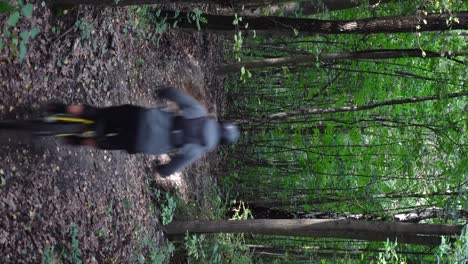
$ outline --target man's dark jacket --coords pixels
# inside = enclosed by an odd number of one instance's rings
[[[159,154],[168,153],[177,150],[177,154],[171,159],[170,163],[158,166],[157,171],[162,175],[169,175],[186,167],[198,159],[205,153],[215,148],[220,141],[221,133],[219,123],[214,119],[207,117],[207,110],[198,101],[175,88],[171,87],[163,88],[159,93],[160,97],[168,99],[177,103],[182,113],[174,113],[157,109],[147,109],[143,110],[137,123],[137,132],[135,146],[135,152],[150,154]]]

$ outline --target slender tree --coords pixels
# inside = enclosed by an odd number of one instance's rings
[[[258,16],[266,14],[269,15],[277,15],[294,16],[298,13],[305,15],[310,15],[328,11],[332,11],[353,8],[358,7],[362,5],[362,1],[348,0],[302,0],[300,1],[283,1],[276,3],[265,4],[265,1],[260,2],[244,1],[240,1],[236,3],[237,10],[230,8],[225,8],[220,10],[220,13],[224,15],[232,14],[235,12],[243,16],[247,15],[252,16]],[[369,0],[369,7],[373,8],[386,3],[394,1],[395,0]],[[243,5],[244,9],[239,8]]]
[[[122,6],[137,5],[152,4],[175,3],[225,3],[221,0],[47,0],[47,3],[51,5],[83,5],[106,6]]]
[[[269,115],[264,115],[259,118],[255,118],[255,120],[271,120],[284,119],[297,116],[306,115],[311,115],[330,114],[342,112],[348,112],[368,110],[384,106],[388,106],[405,104],[428,101],[438,100],[444,98],[451,98],[464,97],[468,95],[468,91],[463,91],[461,92],[448,94],[446,95],[435,95],[422,97],[418,97],[399,99],[390,100],[381,102],[373,103],[367,105],[357,106],[348,106],[333,108],[320,109],[314,108],[305,108],[297,110],[286,112],[282,112]]]
[[[164,10],[160,12],[160,16],[167,17],[167,22],[171,23],[177,23],[177,27],[187,29],[199,29],[217,32],[228,32],[239,29],[244,30],[254,30],[258,33],[265,32],[273,35],[277,34],[281,35],[294,33],[306,35],[317,34],[361,34],[409,32],[436,31],[456,29],[468,29],[468,11],[463,11],[455,14],[451,13],[418,14],[407,16],[395,16],[372,18],[353,20],[324,20],[314,19],[292,18],[269,16],[244,16],[240,22],[235,16],[226,16],[206,14],[202,16],[207,20],[207,23],[195,23],[192,16],[190,14]],[[457,22],[447,23],[447,20],[452,17],[457,17]],[[234,25],[233,21],[238,21],[237,25]]]
[[[339,197],[327,196],[323,195],[317,198],[304,200],[306,199],[290,201],[280,201],[276,200],[272,201],[262,201],[258,200],[252,201],[247,201],[248,204],[254,204],[258,206],[271,207],[278,207],[289,206],[294,203],[296,206],[303,205],[325,203],[334,203],[352,201],[358,200],[381,199],[389,199],[412,198],[426,198],[440,196],[446,196],[455,197],[462,194],[464,192],[439,191],[438,192],[426,193],[400,193],[380,194],[376,194],[368,196],[351,196]],[[303,195],[298,197],[304,197]]]
[[[397,239],[400,243],[404,243],[426,245],[440,245],[440,236],[451,235],[460,235],[463,226],[435,224],[421,224],[394,222],[363,221],[346,219],[342,220],[330,219],[315,219],[273,220],[257,219],[255,220],[229,221],[197,221],[173,222],[163,227],[168,235],[180,235],[187,232],[194,233],[245,233],[271,235],[314,237],[347,238],[371,241],[385,241],[389,239],[393,241]]]
[[[438,218],[456,218],[468,220],[468,212],[463,210],[458,210],[450,211],[442,208],[428,207],[417,208],[413,210],[400,212],[387,217],[381,215],[373,214],[354,213],[346,212],[323,212],[295,211],[279,208],[272,208],[254,204],[250,204],[248,208],[254,219],[343,219],[366,220],[380,221],[390,217],[393,221],[410,222],[417,223],[423,220]]]
[[[282,250],[287,250],[292,249],[296,251],[300,249],[300,252],[305,252],[309,251],[316,252],[330,251],[337,252],[368,252],[377,254],[378,253],[382,253],[386,251],[383,249],[356,248],[349,249],[349,248],[328,247],[318,246],[300,246],[285,244],[282,248],[278,248],[273,246],[268,245],[246,244],[245,246],[249,247],[252,250],[266,250],[270,249],[275,250],[277,249]],[[398,251],[398,254],[417,255],[432,255],[432,252],[426,252],[404,251]]]
[[[348,257],[353,256],[357,258],[359,254],[357,251],[351,252],[353,251],[347,251],[343,252],[337,251],[330,252],[330,251],[326,252],[312,251],[306,252],[308,251],[304,251],[289,249],[284,249],[275,247],[271,247],[266,246],[262,247],[257,246],[251,247],[255,245],[250,245],[249,248],[252,254],[262,256],[268,256],[281,257],[283,258],[287,256],[296,260],[298,259],[309,260],[316,258],[324,259],[322,258],[334,259]]]
[[[249,69],[256,69],[269,67],[296,66],[299,64],[321,62],[331,62],[339,60],[364,60],[368,59],[375,60],[402,58],[410,58],[414,57],[423,58],[431,58],[435,57],[452,58],[455,56],[468,54],[466,52],[454,53],[450,56],[446,56],[440,52],[425,51],[418,49],[398,49],[388,50],[382,49],[384,50],[367,50],[351,52],[345,52],[329,53],[305,55],[290,57],[270,58],[258,60],[228,64],[222,66],[217,69],[216,73],[221,74],[238,73],[242,67]],[[463,61],[456,61],[463,64]]]

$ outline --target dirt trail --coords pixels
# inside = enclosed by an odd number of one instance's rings
[[[17,29],[35,26],[41,30],[41,34],[28,45],[28,54],[22,63],[17,62],[16,55],[4,48],[0,52],[0,118],[5,119],[18,118],[35,115],[42,104],[50,100],[57,99],[69,103],[88,103],[101,106],[131,103],[146,106],[162,105],[154,97],[156,86],[164,84],[177,85],[203,101],[213,113],[220,100],[222,80],[212,75],[212,66],[222,62],[222,40],[212,35],[172,31],[163,34],[158,45],[155,41],[145,40],[134,28],[134,14],[127,8],[97,9],[81,7],[62,17],[54,17],[48,9],[36,4],[32,19],[22,20]],[[158,177],[151,168],[156,157],[69,147],[51,139],[43,139],[30,144],[0,145],[0,263],[39,263],[43,252],[53,247],[70,250],[72,246],[70,227],[77,226],[81,258],[84,263],[134,263],[138,255],[146,250],[140,243],[158,245],[164,240],[157,217],[158,211],[151,208],[151,202],[148,190],[148,181]],[[197,192],[201,180],[182,176],[182,181]],[[5,24],[6,16],[0,15],[0,20]],[[198,162],[199,168],[208,159]]]

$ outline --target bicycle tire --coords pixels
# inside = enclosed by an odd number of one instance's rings
[[[6,121],[0,121],[0,130],[16,130],[29,132],[34,135],[39,136],[51,136],[70,135],[83,134],[88,131],[92,130],[90,124],[76,123],[48,123],[41,120],[10,120]]]

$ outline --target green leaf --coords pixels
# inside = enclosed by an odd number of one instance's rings
[[[21,41],[19,45],[20,50],[19,53],[19,57],[20,63],[25,57],[27,52],[27,48],[24,41]]]
[[[11,36],[11,32],[8,30],[7,26],[4,26],[3,31],[4,36],[7,38],[9,38]]]
[[[30,32],[30,36],[32,40],[33,39],[41,32],[41,30],[35,27],[33,27]]]
[[[30,35],[28,31],[24,30],[26,31],[22,31],[20,34],[21,38],[26,42],[30,41],[29,40]]]
[[[5,13],[15,10],[15,7],[5,2],[1,1],[0,2],[0,13]]]
[[[3,48],[4,44],[2,39],[0,39],[0,50]]]
[[[10,26],[14,26],[18,23],[20,15],[21,14],[17,11],[13,13],[9,16],[9,17],[7,21],[7,24]]]
[[[18,44],[18,38],[15,36],[13,36],[11,40],[11,43],[16,47]]]
[[[32,16],[33,9],[33,5],[31,3],[27,3],[29,4],[24,5],[21,10],[23,14],[26,18],[31,18]]]

